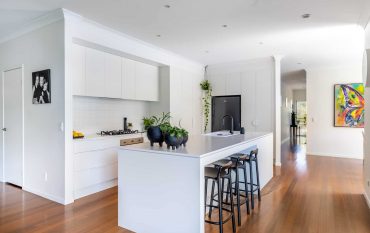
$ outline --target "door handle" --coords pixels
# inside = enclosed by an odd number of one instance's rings
[[[7,131],[7,128],[2,128],[2,131]]]

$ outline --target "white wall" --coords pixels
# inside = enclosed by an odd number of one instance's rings
[[[0,45],[0,71],[6,69],[24,64],[24,122],[25,126],[24,133],[24,189],[54,200],[63,203],[64,199],[64,170],[65,134],[60,130],[60,125],[64,120],[64,34],[64,24],[63,19],[59,21],[23,35],[15,39],[6,42]],[[32,72],[38,71],[51,68],[51,97],[52,103],[44,105],[32,105]],[[45,172],[48,172],[48,182],[44,178]],[[0,143],[2,148],[2,134],[1,136]],[[0,118],[2,119],[2,112]]]
[[[334,84],[362,82],[362,69],[361,64],[356,65],[357,66],[319,68],[317,69],[307,69],[307,103],[308,109],[307,142],[307,153],[312,155],[333,156],[363,159],[363,138],[362,133],[363,129],[334,127]]]
[[[99,98],[89,97],[73,96],[73,129],[84,132],[85,135],[94,134],[103,130],[108,130],[123,129],[123,117],[127,117],[129,122],[133,123],[133,129],[143,131],[142,118],[149,115],[149,102],[141,101],[133,101],[117,99]]]
[[[302,101],[306,101],[306,90],[304,89],[294,89],[293,92],[293,102],[296,103],[297,101],[300,102]]]

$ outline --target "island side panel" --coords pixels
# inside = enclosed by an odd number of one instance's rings
[[[135,232],[146,233],[160,232],[163,233],[193,233],[204,232],[204,223],[203,190],[204,180],[203,182],[204,171],[200,167],[200,162],[198,158],[185,157],[146,152],[135,151],[131,151],[120,149],[118,157],[119,166],[118,175],[118,225]]]
[[[256,145],[258,149],[258,162],[259,172],[261,190],[272,178],[273,176],[273,166],[274,168],[273,159],[273,135],[271,134],[257,140]],[[256,176],[254,176],[254,180],[256,180]]]

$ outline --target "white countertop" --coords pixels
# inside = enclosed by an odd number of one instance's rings
[[[169,154],[181,156],[196,157],[202,157],[206,156],[211,153],[224,150],[236,146],[253,141],[266,136],[272,134],[271,132],[246,132],[248,133],[225,137],[221,137],[205,135],[195,135],[189,136],[189,140],[186,144],[186,147],[181,147],[175,150],[167,149],[167,146],[164,142],[163,147],[159,147],[157,142],[152,148],[149,143],[144,143],[133,145],[126,146],[122,146],[118,149],[122,150],[139,151],[161,154]]]

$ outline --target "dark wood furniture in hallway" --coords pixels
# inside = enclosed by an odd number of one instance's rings
[[[363,196],[362,173],[362,161],[360,160],[313,156],[306,155],[303,147],[297,146],[291,148],[286,143],[283,147],[281,170],[277,168],[275,177],[262,191],[262,202],[255,201],[256,206],[250,215],[246,215],[246,209],[242,207],[242,225],[237,228],[237,232],[264,233],[370,233],[370,211]],[[4,184],[0,184],[0,233],[16,232],[29,233],[47,233],[56,232],[81,233],[85,232],[94,233],[128,233],[129,231],[117,227],[117,188],[113,188],[106,191],[83,198],[68,206],[63,206]],[[206,224],[206,233],[215,233],[219,231],[219,227]],[[231,221],[225,224],[224,233],[232,232]],[[216,217],[217,212],[213,212]],[[176,233],[176,229],[172,231]]]

